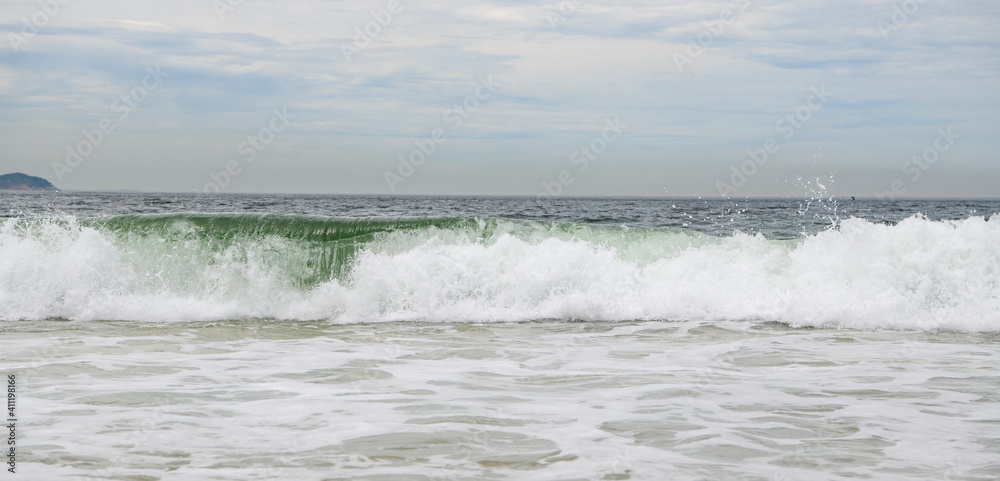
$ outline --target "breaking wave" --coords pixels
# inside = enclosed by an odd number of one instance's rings
[[[618,321],[647,319],[672,320],[774,321],[796,326],[923,330],[1000,331],[1000,218],[971,217],[960,221],[933,221],[917,215],[891,226],[854,218],[841,221],[835,228],[795,240],[772,240],[759,235],[712,236],[677,228],[645,229],[596,225],[472,218],[430,219],[355,219],[272,215],[183,214],[86,219],[72,218],[13,218],[0,221],[0,318],[7,321],[56,318],[75,320],[201,321],[238,319],[325,320],[340,322],[423,321],[442,322],[500,322],[557,319]]]

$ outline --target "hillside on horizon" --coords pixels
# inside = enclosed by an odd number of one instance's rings
[[[13,173],[9,174],[0,175],[0,190],[27,191],[59,191],[51,182],[43,178],[32,176],[21,173]]]

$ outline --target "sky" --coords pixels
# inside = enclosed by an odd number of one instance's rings
[[[42,176],[63,190],[130,190],[168,192],[257,192],[351,194],[623,195],[731,197],[764,196],[1000,197],[1000,3],[995,0],[781,0],[637,1],[273,0],[4,0],[0,5],[0,171]]]

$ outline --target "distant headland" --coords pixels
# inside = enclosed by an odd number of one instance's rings
[[[6,190],[15,191],[58,191],[58,189],[47,180],[39,177],[30,176],[22,173],[13,173],[11,174],[0,175],[0,191]]]

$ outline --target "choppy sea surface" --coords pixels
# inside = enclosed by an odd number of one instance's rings
[[[760,200],[515,198],[55,193],[0,194],[0,374],[16,376],[18,479],[373,480],[681,480],[1000,479],[1000,201],[791,199]]]

